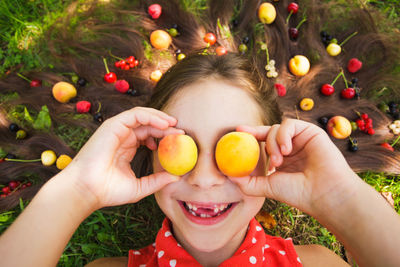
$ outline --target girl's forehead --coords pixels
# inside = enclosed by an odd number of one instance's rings
[[[261,125],[262,123],[260,108],[252,96],[245,90],[223,80],[214,79],[198,81],[186,87],[177,92],[166,107],[164,111],[178,119],[177,128],[187,129],[193,132],[204,131],[209,131],[213,132],[228,128],[234,128],[239,125]]]

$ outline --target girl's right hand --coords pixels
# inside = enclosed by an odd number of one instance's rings
[[[160,111],[151,108],[135,107],[106,120],[96,131],[71,162],[61,173],[66,173],[69,179],[73,182],[73,186],[90,201],[94,202],[94,210],[107,206],[119,205],[136,202],[148,195],[157,191],[169,183],[179,180],[179,178],[166,172],[155,173],[138,179],[132,170],[130,164],[140,145],[145,145],[153,151],[157,148],[154,138],[161,138],[170,134],[183,134],[185,131],[174,128],[177,123],[176,119]]]

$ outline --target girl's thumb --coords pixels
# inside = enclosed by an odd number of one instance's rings
[[[152,194],[158,191],[168,184],[174,182],[178,181],[181,177],[173,175],[165,171],[163,171],[139,178],[139,186],[138,191],[140,195],[139,197],[140,199]]]
[[[245,177],[236,177],[238,178],[231,177],[230,179],[237,184],[242,192],[247,195],[252,196],[263,197],[267,197],[271,198],[273,194],[271,188],[271,187],[268,176],[249,176]]]

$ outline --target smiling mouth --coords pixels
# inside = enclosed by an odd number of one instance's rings
[[[196,217],[204,218],[208,218],[217,217],[227,212],[233,205],[233,203],[217,204],[202,204],[187,202],[181,201],[182,204],[185,209],[192,215]]]

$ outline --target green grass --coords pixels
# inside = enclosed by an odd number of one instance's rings
[[[68,244],[59,262],[59,266],[82,266],[86,263],[100,257],[119,256],[126,256],[129,249],[142,247],[152,243],[164,217],[152,196],[132,205],[103,209],[92,214],[79,227]],[[0,22],[0,76],[6,74],[8,70],[21,72],[49,67],[52,63],[42,38],[47,29],[53,25],[57,19],[66,14],[66,9],[72,0],[16,0],[12,1],[0,1],[0,14],[2,18]],[[341,255],[341,245],[331,233],[314,219],[296,209],[274,201],[267,201],[264,206],[274,217],[279,225],[267,233],[284,237],[292,237],[296,244],[321,244]],[[400,213],[400,186],[399,177],[392,177],[377,173],[362,173],[360,177],[380,192],[392,192],[396,211]],[[57,125],[56,133],[74,149],[78,150],[90,136],[90,132],[83,130],[78,127],[74,128]],[[400,17],[400,6],[398,0],[379,1],[375,0],[361,0],[365,4],[372,3],[384,16],[393,21],[393,25],[399,25]],[[0,233],[4,232],[14,221],[29,202],[21,202],[19,206],[9,211],[0,214]],[[187,0],[181,0],[182,5],[190,12],[197,13],[206,8],[204,0],[191,1]],[[76,17],[71,25],[71,31],[80,22],[80,18]],[[0,101],[3,102],[15,96],[0,96]]]

